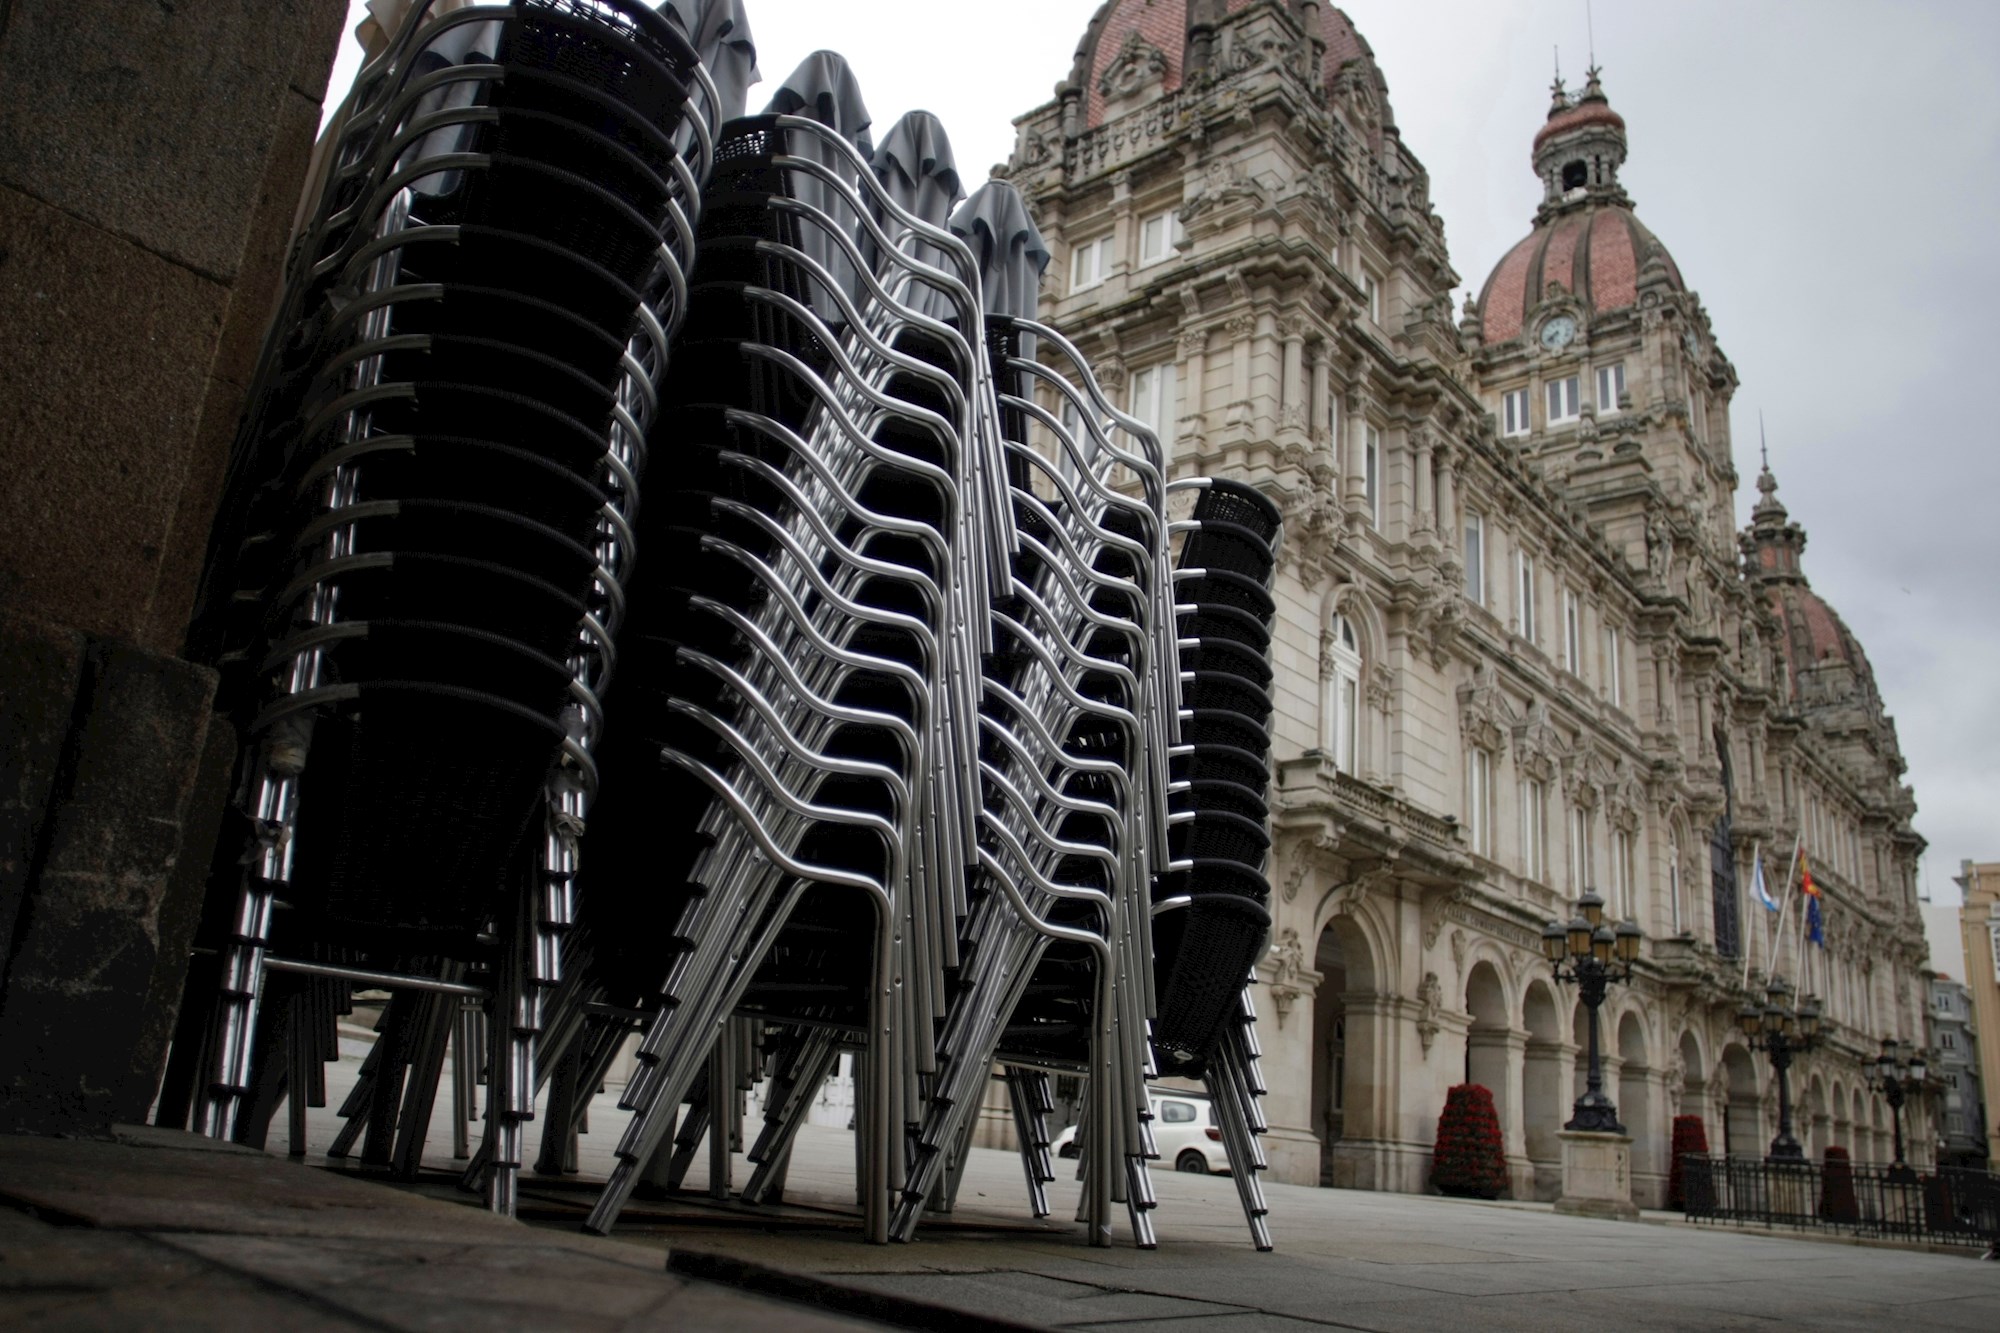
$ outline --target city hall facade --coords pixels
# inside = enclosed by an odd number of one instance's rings
[[[1776,1082],[1736,1029],[1747,952],[1760,998],[1770,916],[1750,894],[1753,851],[1777,893],[1801,833],[1825,904],[1825,942],[1803,980],[1825,1006],[1824,1039],[1792,1069],[1799,1136],[1813,1156],[1841,1144],[1859,1160],[1889,1160],[1890,1114],[1862,1073],[1886,1036],[1923,1042],[1925,949],[1916,904],[1914,805],[1894,731],[1861,645],[1805,578],[1804,539],[1764,468],[1751,527],[1735,529],[1732,499],[1741,481],[1730,413],[1738,378],[1693,286],[1619,184],[1628,135],[1596,72],[1492,151],[1526,156],[1544,189],[1528,231],[1463,305],[1424,167],[1399,138],[1383,74],[1347,16],[1331,6],[1275,0],[1111,0],[1092,19],[1055,100],[1022,116],[1006,174],[1027,196],[1054,257],[1043,285],[1043,316],[1078,341],[1112,394],[1163,436],[1175,476],[1219,474],[1251,480],[1282,505],[1287,524],[1274,645],[1272,945],[1258,972],[1272,1175],[1288,1182],[1421,1191],[1446,1088],[1472,1080],[1495,1094],[1516,1197],[1554,1198],[1561,1184],[1559,1132],[1581,1083],[1586,1012],[1541,957],[1540,930],[1590,888],[1646,934],[1637,975],[1603,1009],[1607,1085],[1631,1134],[1634,1201],[1663,1204],[1672,1117],[1700,1114],[1715,1150],[1760,1156],[1777,1126]],[[1776,970],[1802,982],[1795,941]]]

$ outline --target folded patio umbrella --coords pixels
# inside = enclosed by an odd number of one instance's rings
[[[947,228],[952,209],[964,197],[948,137],[938,117],[926,111],[911,111],[896,122],[873,157],[872,168],[891,202],[939,229]],[[917,312],[943,321],[952,315],[953,307],[941,290],[918,285],[903,298]],[[943,249],[918,239],[905,244],[904,252],[921,263],[950,270]],[[897,228],[885,220],[885,228],[893,236]]]
[[[850,66],[838,53],[821,50],[808,55],[778,89],[765,109],[766,114],[796,115],[818,121],[849,142],[865,160],[874,151],[868,129],[871,121]],[[826,269],[834,282],[851,295],[860,285],[852,264],[817,226],[809,225],[800,228],[799,249]],[[815,179],[799,179],[794,194],[852,236],[860,230],[859,218],[834,186]],[[856,178],[850,162],[834,147],[815,137],[801,134],[788,147],[789,152],[821,163],[833,176],[851,182]],[[844,325],[837,302],[815,282],[812,295],[814,308],[832,327]]]
[[[741,0],[669,0],[664,8],[669,17],[678,22],[701,58],[715,84],[719,103],[712,121],[717,125],[745,114],[748,89],[762,78],[757,66],[754,39]]]

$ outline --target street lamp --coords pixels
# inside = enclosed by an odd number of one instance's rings
[[[1819,1034],[1821,1007],[1815,996],[1807,995],[1794,1000],[1792,988],[1781,978],[1773,977],[1766,986],[1766,1002],[1761,1006],[1748,999],[1738,1012],[1738,1024],[1752,1048],[1765,1050],[1778,1079],[1779,1127],[1766,1160],[1773,1162],[1804,1162],[1805,1152],[1792,1133],[1792,1111],[1787,1073],[1794,1055],[1814,1047]]]
[[[1916,1174],[1905,1161],[1901,1113],[1907,1095],[1912,1095],[1921,1089],[1928,1073],[1924,1055],[1909,1043],[1886,1037],[1881,1044],[1881,1052],[1868,1073],[1869,1084],[1880,1091],[1891,1107],[1894,1136],[1894,1159],[1888,1174],[1890,1180],[1913,1181]]]
[[[1630,982],[1642,935],[1638,925],[1629,919],[1611,926],[1604,918],[1604,899],[1592,890],[1577,900],[1577,912],[1567,924],[1553,920],[1542,931],[1543,948],[1557,983],[1576,981],[1589,1015],[1589,1058],[1586,1091],[1575,1101],[1573,1118],[1563,1127],[1570,1131],[1625,1133],[1613,1103],[1603,1092],[1599,1034],[1599,1013],[1609,982]]]

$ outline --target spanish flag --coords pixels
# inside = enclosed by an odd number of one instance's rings
[[[1812,878],[1805,853],[1802,848],[1799,856],[1800,886],[1806,905],[1808,937],[1814,943],[1824,947],[1823,924],[1821,909],[1821,893]]]

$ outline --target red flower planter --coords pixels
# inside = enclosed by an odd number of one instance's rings
[[[1449,1088],[1446,1103],[1438,1124],[1431,1179],[1440,1192],[1449,1196],[1495,1199],[1509,1187],[1500,1127],[1491,1092],[1482,1085],[1464,1084]]]
[[[1823,1219],[1838,1223],[1853,1223],[1859,1221],[1859,1209],[1849,1152],[1844,1148],[1830,1145],[1825,1151],[1823,1162],[1822,1185],[1819,1214]]]
[[[1695,1115],[1678,1115],[1673,1119],[1668,1197],[1668,1208],[1685,1211],[1683,1155],[1689,1153],[1706,1155],[1709,1151],[1703,1119]]]

